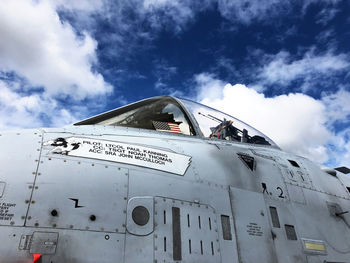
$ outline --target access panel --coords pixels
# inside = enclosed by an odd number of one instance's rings
[[[271,230],[268,220],[269,220],[265,206],[264,194],[238,189],[239,188],[230,187],[231,201],[236,231],[236,234],[239,251],[239,256],[242,263],[276,263],[277,261],[274,249]]]

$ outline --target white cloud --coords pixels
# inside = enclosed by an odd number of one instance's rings
[[[67,110],[59,106],[56,100],[39,94],[26,95],[13,91],[17,89],[18,83],[14,82],[11,83],[0,81],[0,105],[1,109],[0,114],[0,130],[9,129],[41,127],[49,124],[51,126],[61,126],[75,122],[76,118]]]
[[[218,4],[218,8],[222,16],[229,20],[246,24],[258,21],[265,22],[270,22],[274,21],[273,18],[284,16],[293,10],[294,7],[298,6],[302,11],[302,15],[305,15],[306,11],[311,4],[315,3],[322,4],[325,6],[319,14],[319,23],[326,23],[334,17],[336,13],[335,8],[331,8],[341,0],[306,0],[302,1],[288,0],[270,0],[266,1],[256,0],[241,0],[237,1],[227,0],[216,0]]]
[[[287,0],[271,0],[267,1],[255,0],[244,0],[240,1],[222,0],[218,0],[218,6],[219,10],[224,17],[231,20],[239,21],[243,23],[248,24],[252,22],[252,20],[262,20],[286,13],[290,10],[291,1]]]
[[[328,77],[348,70],[350,66],[350,60],[348,54],[341,53],[336,55],[329,51],[327,53],[319,55],[315,55],[313,49],[312,49],[305,53],[303,57],[299,59],[293,59],[290,53],[282,51],[273,56],[269,56],[270,58],[268,63],[262,67],[258,76],[259,80],[263,84],[278,84],[284,86],[290,85],[292,81],[300,79],[307,83],[322,78]],[[308,85],[304,85],[304,89],[307,89]]]
[[[349,106],[343,107],[348,104],[349,92],[341,91],[336,94],[326,96],[321,100],[317,100],[307,95],[299,93],[291,93],[287,95],[276,96],[269,98],[264,96],[264,94],[246,86],[241,84],[232,85],[224,82],[207,73],[203,73],[195,76],[196,83],[196,87],[198,94],[197,100],[205,104],[218,109],[240,119],[261,131],[277,143],[283,150],[306,157],[319,163],[324,163],[331,161],[331,165],[341,165],[345,158],[339,158],[339,156],[350,156],[350,137],[347,137],[342,134],[335,134],[328,128],[343,116],[344,112],[339,112],[339,107],[343,109],[348,115],[350,112]],[[335,145],[332,150],[329,146],[329,142]],[[350,134],[350,129],[346,131]]]
[[[342,88],[335,93],[324,93],[322,99],[323,103],[326,105],[327,109],[327,115],[330,120],[334,123],[335,122],[349,122],[350,120],[350,92]]]
[[[103,94],[111,91],[111,86],[105,82],[103,76],[93,69],[95,63],[97,63],[96,54],[97,43],[86,31],[81,35],[77,35],[73,28],[66,22],[61,21],[55,9],[55,5],[45,1],[12,0],[0,5],[0,33],[1,37],[0,46],[0,70],[9,72],[14,71],[19,75],[24,77],[30,82],[32,86],[40,86],[44,88],[46,93],[50,95],[72,95],[73,98],[78,99],[99,94]]]

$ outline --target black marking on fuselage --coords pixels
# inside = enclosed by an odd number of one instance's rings
[[[82,206],[78,205],[79,199],[72,198],[68,198],[71,200],[75,202],[75,208],[80,208],[85,206]]]

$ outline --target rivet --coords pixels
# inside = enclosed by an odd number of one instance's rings
[[[156,238],[159,236],[156,234],[153,236]]]
[[[73,227],[73,225],[70,225],[71,230]]]
[[[125,228],[127,226],[125,224],[121,224],[123,225],[121,226]]]
[[[21,216],[21,219],[24,220],[25,218],[25,216]]]
[[[28,204],[29,202],[29,200],[25,200],[25,203]]]
[[[34,200],[30,203],[34,204],[36,202]]]
[[[126,214],[126,210],[123,210],[123,213]]]
[[[105,168],[108,168],[108,166],[105,166]]]
[[[35,186],[35,189],[38,189],[38,186]]]
[[[124,200],[127,200],[127,197],[124,197]]]
[[[55,224],[51,225],[55,228],[57,225]]]
[[[37,173],[36,172],[32,172],[33,175]]]
[[[86,230],[90,230],[89,229],[88,225],[87,227],[85,227]]]
[[[117,169],[120,170],[120,168]]]
[[[35,223],[34,226],[37,227],[39,226],[39,223]]]
[[[66,162],[66,160],[63,161]]]
[[[92,164],[90,165],[94,166],[94,164]]]
[[[48,160],[51,160],[51,158],[48,158]]]
[[[41,173],[38,173],[38,175],[41,175]]]
[[[28,220],[31,220],[33,218],[30,216],[28,216]]]
[[[10,224],[13,225],[16,223],[13,221],[11,221]]]
[[[34,188],[30,185],[30,186],[27,187],[30,189]]]
[[[115,229],[115,233],[116,232],[120,231],[117,229],[119,228]]]
[[[40,149],[37,149],[37,151],[40,151]]]
[[[104,231],[104,228],[102,226],[101,231]]]

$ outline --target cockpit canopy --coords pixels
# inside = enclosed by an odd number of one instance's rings
[[[277,146],[272,140],[247,124],[231,116],[209,107],[186,99],[179,99],[171,97],[157,97],[140,101],[79,122],[73,125],[93,125],[120,126],[159,131],[180,134],[190,136],[201,136],[209,138],[257,144]]]

